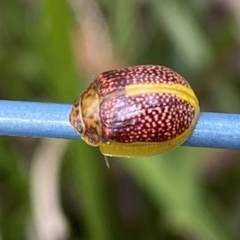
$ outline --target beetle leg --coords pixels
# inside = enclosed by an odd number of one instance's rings
[[[104,157],[106,164],[107,168],[111,169],[110,168],[110,164],[108,160],[108,157],[104,155]]]

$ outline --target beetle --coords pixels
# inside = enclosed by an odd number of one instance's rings
[[[191,134],[196,124],[200,111],[198,99],[187,81],[180,75],[171,69],[163,66],[155,65],[140,65],[102,72],[80,96],[73,104],[69,117],[70,123],[86,142],[93,146],[99,146],[100,150],[104,156],[130,157],[139,156],[149,156],[158,154],[182,144]]]

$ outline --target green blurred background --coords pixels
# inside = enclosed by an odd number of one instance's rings
[[[182,147],[155,157],[140,159],[110,159],[111,169],[107,168],[103,158],[98,149],[88,146],[82,141],[0,137],[0,239],[72,240],[83,239],[97,240],[128,239],[165,239],[170,240],[209,239],[213,240],[240,239],[240,170],[239,151]],[[189,81],[199,98],[202,111],[231,112],[239,112],[240,90],[240,2],[232,0],[177,1],[151,0],[47,0],[40,1],[27,0],[0,1],[0,98],[5,99],[67,103],[72,103],[86,86],[102,71],[125,66],[141,64],[158,64],[167,66],[177,71]]]

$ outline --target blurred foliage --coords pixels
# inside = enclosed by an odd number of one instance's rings
[[[91,79],[99,73],[99,67],[92,68],[89,59],[84,58],[85,46],[89,48],[97,65],[105,65],[105,70],[111,69],[113,65],[161,64],[173,68],[188,79],[199,98],[202,111],[239,112],[240,90],[240,11],[237,15],[231,0],[192,1],[132,0],[111,0],[83,1],[47,0],[41,1],[9,0],[0,2],[0,76],[1,82],[0,95],[1,99],[59,102],[72,103]],[[111,170],[106,168],[103,157],[99,152],[80,141],[71,141],[62,161],[61,172],[61,202],[69,227],[69,239],[167,239],[171,240],[186,239],[239,239],[240,203],[240,172],[239,151],[200,149],[182,147],[158,156],[144,159],[110,159]],[[31,192],[29,192],[31,159],[40,140],[32,139],[0,137],[0,238],[5,239],[28,239],[28,233],[32,219]],[[112,48],[113,64],[109,65],[98,51],[106,52],[105,48],[109,45],[108,39]],[[92,20],[96,29],[86,26],[87,18]],[[108,36],[105,44],[99,33],[106,31]],[[88,30],[93,32],[94,39],[85,37]],[[103,22],[105,29],[98,29],[99,22]],[[94,47],[94,42],[101,42],[98,48]],[[88,13],[91,3],[95,10]],[[80,3],[80,11],[73,7]]]

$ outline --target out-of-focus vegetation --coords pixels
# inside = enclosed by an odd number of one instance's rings
[[[80,141],[41,140],[24,138],[0,137],[0,238],[9,240],[14,239],[92,239],[96,240],[127,239],[166,239],[170,240],[187,239],[208,239],[215,240],[240,239],[239,223],[240,219],[240,155],[238,151],[182,147],[155,157],[139,159],[110,159],[110,171],[105,165],[103,157],[97,148],[93,148]],[[239,112],[240,90],[240,2],[232,0],[193,1],[133,0],[45,0],[41,1],[27,0],[0,1],[0,98],[5,99],[72,103],[93,78],[102,71],[124,66],[142,64],[160,64],[173,68],[184,76],[189,81],[199,98],[202,111]]]

